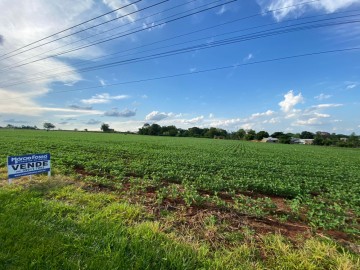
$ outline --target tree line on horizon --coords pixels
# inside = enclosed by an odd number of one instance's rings
[[[264,130],[257,132],[251,128],[246,130],[242,128],[237,131],[229,132],[223,129],[213,127],[207,128],[193,127],[186,129],[178,128],[174,125],[166,126],[161,126],[155,123],[151,124],[146,123],[138,130],[137,134],[142,135],[160,136],[183,137],[206,138],[212,138],[236,140],[256,141],[260,141],[264,138],[272,137],[278,139],[278,142],[284,144],[291,144],[293,138],[304,139],[313,139],[313,144],[316,145],[330,146],[349,147],[360,147],[360,136],[357,136],[354,132],[348,135],[324,132],[319,131],[315,133],[308,131],[303,131],[300,133],[286,133],[277,131],[271,134]],[[37,126],[16,126],[9,124],[5,127],[0,127],[0,128],[17,129],[29,129],[38,130]],[[107,124],[103,123],[100,129],[104,132],[116,132]],[[44,129],[48,130],[56,128],[52,123],[44,123]],[[133,132],[125,132],[129,134]],[[79,131],[76,128],[75,131]],[[84,131],[88,131],[86,128]]]
[[[264,138],[272,137],[278,139],[278,143],[290,144],[293,138],[306,139],[313,139],[313,144],[316,145],[335,146],[346,147],[360,147],[360,138],[354,133],[348,135],[324,132],[319,131],[315,133],[308,131],[303,131],[300,133],[286,133],[278,131],[270,134],[266,131],[262,131],[256,132],[255,130],[251,129],[246,130],[242,128],[237,131],[229,132],[223,129],[214,127],[206,128],[193,127],[186,129],[178,128],[174,125],[166,126],[161,126],[155,123],[150,125],[151,124],[146,123],[138,130],[138,134],[142,135],[161,136],[184,137],[207,138],[229,139],[233,140],[260,141]]]

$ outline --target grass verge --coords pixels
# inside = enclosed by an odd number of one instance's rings
[[[264,235],[255,240],[250,230],[245,234],[231,247],[220,247],[215,250],[205,243],[183,237],[179,232],[166,230],[156,217],[140,205],[134,205],[115,192],[88,192],[81,183],[58,177],[48,180],[40,175],[30,182],[26,180],[17,180],[11,185],[7,185],[5,180],[0,183],[0,269],[7,269],[360,269],[359,255],[350,252],[338,246],[335,242],[314,237],[303,241],[301,245],[296,245],[279,235],[273,234]],[[212,221],[208,220],[208,227],[212,227]]]

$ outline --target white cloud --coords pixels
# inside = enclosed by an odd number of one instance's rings
[[[50,92],[53,83],[58,82],[64,85],[72,86],[82,79],[75,68],[70,65],[67,60],[86,59],[102,56],[104,53],[100,47],[94,46],[62,55],[63,57],[51,58],[23,66],[15,67],[20,63],[26,63],[32,60],[53,55],[67,49],[58,49],[84,36],[76,34],[68,37],[8,58],[0,61],[0,70],[14,67],[8,72],[0,74],[1,87],[0,92],[0,103],[4,101],[5,105],[0,104],[0,113],[11,113],[27,115],[37,115],[47,110],[41,110],[38,99]],[[25,45],[86,20],[104,12],[109,11],[109,7],[121,6],[129,0],[107,0],[97,3],[93,0],[74,1],[70,0],[63,0],[59,6],[52,1],[42,0],[34,0],[30,1],[24,0],[1,0],[0,5],[1,14],[0,19],[0,33],[2,37],[1,54],[8,53]],[[59,74],[44,76],[44,70],[61,70],[63,75]],[[21,82],[29,78],[37,79],[23,84],[11,85],[15,82]],[[130,10],[136,10],[136,6],[134,5],[117,13],[128,12]],[[109,26],[106,26],[87,31],[94,33],[104,29]],[[86,26],[99,24],[99,20],[90,22]],[[65,33],[70,34],[80,29],[75,28]],[[83,40],[81,45],[87,45],[88,41]],[[37,108],[34,112],[31,108]],[[19,99],[14,99],[17,95]]]
[[[282,111],[286,113],[290,113],[296,105],[303,102],[304,100],[300,92],[298,95],[294,95],[294,94],[293,90],[291,90],[286,94],[284,96],[284,100],[279,103],[279,105]]]
[[[169,121],[173,121],[174,123],[171,124],[178,123],[183,123],[181,119],[178,119],[185,116],[182,113],[176,114],[172,112],[167,113],[163,112],[155,111],[153,111],[146,115],[145,120],[148,121],[161,121],[164,123],[165,123],[165,119],[169,119]]]
[[[214,121],[210,122],[210,126],[217,127],[230,127],[238,125],[247,121],[247,119],[237,118],[233,118],[231,119],[221,119]]]
[[[302,112],[302,110],[294,109],[290,112],[288,113],[283,117],[286,119],[296,118],[300,116]]]
[[[104,113],[104,116],[117,117],[126,117],[124,118],[135,116],[136,114],[136,110],[132,110],[126,109],[122,111],[118,111],[117,109],[114,109],[110,111]]]
[[[38,0],[30,1],[22,0],[16,1],[8,0],[4,0],[0,2],[1,17],[0,18],[0,32],[4,38],[1,54],[10,53],[15,49],[46,36],[52,34],[56,31],[70,26],[82,20],[80,14],[93,6],[92,1],[86,1],[76,2],[68,0],[63,1],[61,5],[55,5],[50,1],[42,1]],[[33,108],[39,106],[33,98],[42,96],[50,91],[49,86],[53,82],[58,81],[69,84],[71,84],[82,79],[73,68],[60,59],[51,58],[46,60],[11,69],[12,72],[0,73],[0,81],[4,82],[1,91],[1,100],[5,100],[5,105],[0,104],[0,112],[28,115],[34,115],[38,113],[31,112]],[[60,40],[48,45],[40,47],[30,51],[4,59],[0,63],[0,69],[15,66],[20,62],[40,53],[44,53],[42,57],[48,56],[50,49],[62,46],[65,41]],[[50,75],[45,78],[21,85],[12,85],[14,81],[21,82],[29,78],[38,78],[33,74],[42,74],[44,68],[51,70],[62,70],[67,75]],[[85,58],[91,55],[100,55],[100,50],[90,48],[78,52],[76,56],[74,53],[72,57]],[[17,96],[22,98],[12,99]]]
[[[340,107],[344,105],[342,104],[320,104],[312,106],[313,109],[322,109],[331,108]]]
[[[203,121],[204,117],[205,116],[198,116],[200,117],[191,118],[193,119],[183,120],[183,123],[188,124],[197,124]]]
[[[117,17],[121,17],[126,16],[121,20],[127,20],[131,22],[134,22],[137,18],[137,13],[135,13],[130,15],[126,15],[133,12],[134,12],[138,10],[137,6],[134,4],[125,8],[117,10],[116,13]],[[117,9],[124,6],[131,4],[131,1],[127,0],[103,0],[104,5],[105,4],[112,9]]]
[[[92,106],[81,106],[74,104],[73,105],[69,105],[68,107],[75,110],[91,110],[93,109]]]
[[[0,87],[0,112],[3,114],[8,114],[25,115],[32,116],[39,115],[39,111],[37,110],[34,111],[29,108],[37,107],[37,104],[30,98],[32,97],[19,97],[19,93],[14,93],[8,90],[2,89]]]
[[[247,129],[252,128],[257,124],[255,123],[275,123],[275,117],[274,120],[262,120],[265,118],[270,117],[276,114],[277,113],[271,110],[267,110],[266,112],[259,113],[255,113],[246,118],[241,118],[219,119],[214,119],[214,117],[209,117],[209,120],[207,120],[208,125],[212,127],[227,128],[232,130],[246,127]]]
[[[349,86],[348,84],[346,88],[349,89],[353,89],[357,87],[357,84],[350,84]]]
[[[315,112],[314,115],[315,117],[320,118],[328,118],[331,116],[328,114],[323,114]]]
[[[311,10],[315,10],[324,11],[328,13],[332,13],[341,9],[343,9],[359,3],[359,0],[321,0],[317,1],[299,0],[257,0],[258,4],[262,7],[264,11],[271,10],[278,10],[273,13],[274,18],[278,21],[280,21],[287,17],[298,17],[305,13],[306,11]],[[288,8],[290,6],[294,7]],[[304,5],[300,4],[304,3]]]
[[[244,59],[245,62],[250,60],[254,58],[253,54],[251,53],[249,53]]]
[[[90,115],[98,115],[103,113],[101,111],[91,110],[72,109],[61,108],[47,107],[35,107],[31,108],[32,107],[28,108],[34,111],[45,112],[67,112],[74,113]]]
[[[99,81],[102,86],[106,86],[106,84],[105,80],[101,79]]]
[[[146,114],[145,120],[148,121],[159,121],[164,119],[173,115],[172,113],[168,113],[156,111],[152,111],[152,112],[147,115]]]
[[[247,123],[240,126],[240,127],[246,130],[248,130],[253,129],[255,125],[253,124],[255,123]]]
[[[215,13],[218,15],[223,15],[227,10],[225,5],[222,5],[220,9]]]
[[[319,104],[310,107],[304,110],[299,112],[293,119],[292,126],[306,126],[310,127],[321,126],[327,126],[330,128],[331,124],[341,122],[341,120],[333,120],[331,115],[329,114],[318,112],[324,110],[331,108],[335,108],[343,106],[342,104]]]
[[[261,123],[266,124],[273,124],[280,123],[281,122],[279,118],[272,118],[268,120],[265,120]]]
[[[323,121],[322,123],[318,118],[310,118],[306,120],[298,120],[291,125],[295,126],[319,126],[323,125]]]
[[[265,116],[271,116],[275,114],[275,112],[271,110],[268,110],[268,111],[261,113],[255,113],[251,115],[251,117],[252,119]]]
[[[332,96],[333,95],[329,95],[323,93],[319,94],[320,95],[313,97],[316,99],[321,101],[327,99],[331,98]]]
[[[269,121],[270,125],[271,124],[279,123],[281,121],[277,118],[271,118]]]
[[[82,99],[81,102],[85,104],[101,104],[110,103],[112,99],[113,100],[121,100],[130,98],[131,97],[127,95],[123,95],[111,96],[110,94],[106,93],[101,93],[103,94],[97,94],[89,99]]]

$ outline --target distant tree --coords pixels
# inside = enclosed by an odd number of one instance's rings
[[[150,125],[151,124],[145,123],[142,128],[139,128],[138,134],[143,135],[149,135],[149,131]]]
[[[227,135],[227,131],[223,129],[212,127],[209,129],[204,129],[204,133],[205,132],[203,136],[209,138],[214,138],[216,136],[220,136],[225,138]]]
[[[323,137],[318,134],[316,134],[314,138],[313,144],[316,145],[324,145],[324,141]]]
[[[177,136],[180,137],[188,137],[188,131],[184,129],[178,128],[178,132]]]
[[[161,128],[161,132],[163,136],[175,136],[179,133],[178,132],[177,128],[173,125],[169,126],[164,126]]]
[[[155,124],[152,124],[149,128],[149,134],[147,135],[153,135],[157,136],[162,134],[161,133],[162,129],[160,125],[153,123]]]
[[[169,136],[176,136],[178,134],[178,130],[173,124],[172,126],[168,126],[168,130]]]
[[[292,143],[291,142],[291,135],[289,134],[284,134],[278,137],[279,141],[279,143],[288,144]]]
[[[249,130],[247,130],[247,134],[245,136],[245,140],[253,140],[255,139],[256,131],[251,129]]]
[[[240,139],[244,139],[246,134],[246,131],[244,129],[240,129],[236,132],[236,136]]]
[[[85,128],[84,131],[87,132],[88,132],[88,129]]]
[[[109,132],[110,130],[109,124],[103,123],[101,126],[101,130],[104,132]]]
[[[28,129],[32,129],[33,130],[38,128],[35,126],[30,126],[22,125],[21,127],[17,127],[15,128]]]
[[[269,136],[268,132],[264,131],[260,131],[255,135],[255,139],[258,140],[262,140],[264,138],[270,137]]]
[[[358,136],[356,136],[356,135],[353,131],[353,134],[352,132],[348,139],[348,143],[350,147],[359,147],[360,145],[360,141]]]
[[[46,130],[50,130],[55,128],[55,125],[51,123],[47,122],[43,124],[43,126]]]
[[[188,129],[189,135],[191,137],[200,137],[202,136],[203,130],[200,128],[197,127],[193,127]]]
[[[272,138],[276,138],[280,139],[281,136],[284,136],[284,133],[282,132],[275,132],[272,134],[271,135]]]
[[[301,131],[300,138],[303,139],[314,139],[314,134],[311,132],[307,131],[303,131],[302,133]]]

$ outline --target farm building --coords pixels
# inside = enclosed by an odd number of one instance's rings
[[[297,138],[291,138],[290,143],[293,144],[301,144],[301,139]]]
[[[278,141],[278,139],[276,138],[269,137],[268,138],[264,138],[260,141],[262,142],[271,143],[277,143]]]
[[[311,139],[303,139],[295,138],[291,138],[291,142],[289,143],[294,144],[310,145],[314,143],[312,142],[315,140]]]
[[[300,139],[300,144],[306,145],[310,145],[313,144],[314,139]]]
[[[314,139],[300,139],[300,144],[313,144],[314,143]]]

